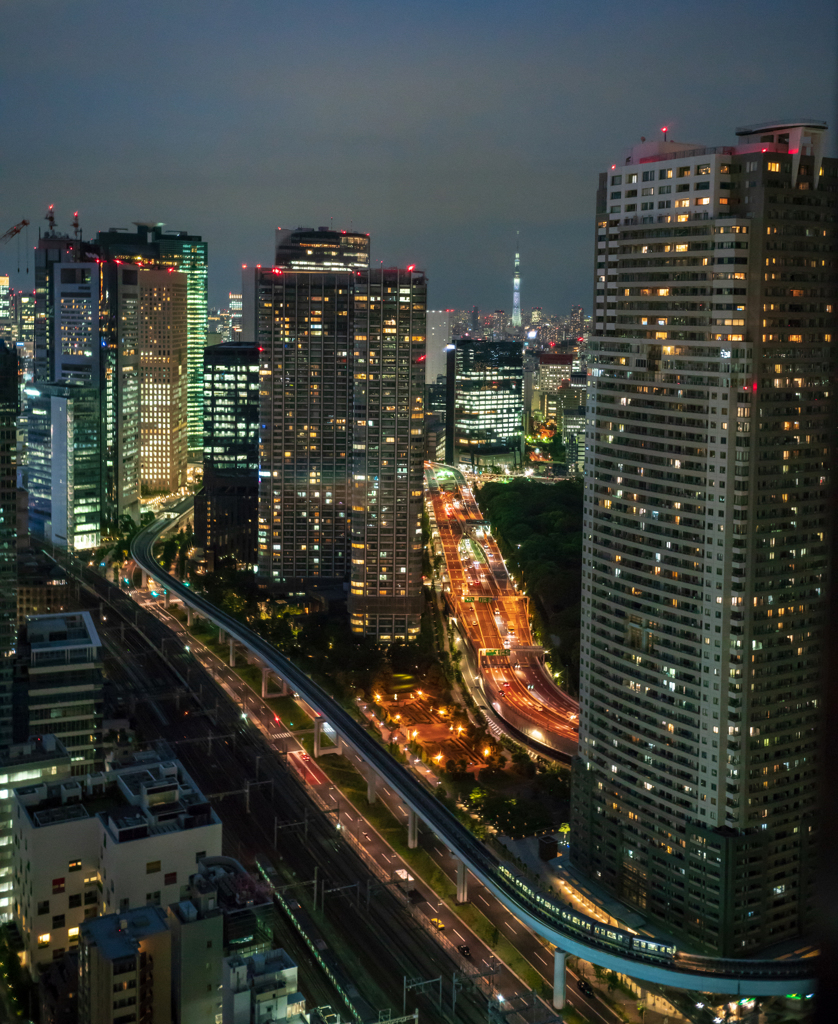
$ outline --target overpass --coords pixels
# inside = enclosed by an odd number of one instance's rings
[[[256,656],[265,670],[276,675],[328,721],[342,741],[352,747],[368,766],[368,792],[372,802],[378,778],[395,790],[409,810],[408,842],[415,847],[417,820],[421,820],[447,845],[459,862],[458,899],[466,899],[466,870],[480,880],[514,916],[556,947],[554,966],[554,1006],[564,1006],[566,954],[650,983],[739,998],[814,993],[817,958],[778,960],[742,960],[686,955],[661,944],[608,925],[577,912],[546,891],[538,889],[481,843],[410,771],[400,764],[330,695],[267,641],[163,570],[153,557],[153,545],[172,521],[164,518],[156,521],[132,539],[130,554],[138,566],[191,609]]]

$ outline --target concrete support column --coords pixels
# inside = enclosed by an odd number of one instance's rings
[[[235,668],[236,661],[235,646],[235,640],[231,637],[229,639],[229,664],[231,668]]]
[[[191,628],[193,624],[193,611],[192,607],[187,605],[186,607],[187,617],[187,627]]]
[[[164,592],[164,606],[167,610],[170,606],[170,593],[167,587]]]
[[[377,791],[377,776],[373,768],[369,766],[366,766],[365,773],[367,781],[367,798],[369,803],[373,805],[376,801]]]
[[[565,952],[557,947],[554,954],[553,1002],[553,1007],[560,1010],[564,1008],[566,1004],[566,956]]]
[[[218,638],[218,643],[223,644],[226,638],[224,629],[221,627],[219,627]]]
[[[143,569],[141,569],[141,588],[145,591],[148,587],[148,576],[147,572]]]
[[[418,847],[418,816],[412,809],[408,808],[408,849],[414,849]]]
[[[467,877],[467,871],[465,863],[458,859],[457,862],[457,870],[456,883],[457,887],[456,898],[456,903],[463,903],[468,902]]]
[[[319,758],[321,753],[321,737],[323,722],[323,718],[316,718],[314,722],[313,753],[315,759]]]
[[[269,672],[268,668],[263,666],[262,669],[262,678],[261,695],[263,699],[267,698],[269,686]]]

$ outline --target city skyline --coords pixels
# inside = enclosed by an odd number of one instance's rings
[[[78,208],[85,238],[131,219],[164,221],[167,229],[199,231],[212,251],[211,306],[236,287],[240,264],[271,261],[271,228],[328,225],[369,230],[385,266],[413,264],[429,275],[429,302],[435,307],[509,308],[509,269],[518,230],[526,269],[521,308],[562,309],[589,302],[594,206],[588,183],[609,155],[609,140],[650,137],[666,123],[673,138],[691,140],[734,128],[718,112],[735,109],[741,124],[779,116],[827,117],[815,98],[830,91],[832,4],[808,0],[780,33],[781,4],[748,2],[734,11],[711,4],[704,28],[686,9],[651,3],[647,18],[634,19],[610,4],[570,12],[530,3],[525,16],[511,23],[500,3],[452,8],[437,5],[376,19],[373,4],[359,17],[330,4],[310,12],[251,2],[237,10],[145,12],[143,19],[93,1],[81,11],[49,7],[50,30],[59,56],[96,67],[116,85],[80,106],[61,88],[63,60],[40,67],[26,57],[40,46],[40,4],[10,5],[0,46],[8,93],[18,99],[9,112],[15,148],[7,154],[5,228],[27,217],[31,247],[48,204],[55,203],[59,230],[67,230]],[[316,45],[379,55],[371,73],[346,75],[322,63],[314,75],[306,59]],[[143,103],[115,63],[128,36],[147,53]],[[635,75],[635,88],[623,90],[618,48],[641,45],[660,57]],[[714,73],[700,84],[676,74],[687,55],[699,60],[702,52],[713,58]],[[99,123],[109,123],[110,143],[91,163],[85,140]],[[2,254],[14,287],[29,287],[24,262],[18,275],[15,241]],[[166,68],[202,83],[173,92]],[[279,139],[296,138],[294,161],[284,160]],[[606,14],[614,29],[604,40],[599,23]],[[60,176],[47,153],[63,152]],[[729,29],[718,38],[714,7]],[[745,35],[754,42],[746,55],[736,41]],[[290,94],[286,82],[305,83]],[[807,25],[825,26],[814,37]],[[262,129],[269,111],[272,131]]]

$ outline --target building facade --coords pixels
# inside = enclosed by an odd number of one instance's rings
[[[73,381],[66,383],[37,383],[27,389],[28,409],[28,505],[29,527],[32,535],[70,550],[83,550],[98,546],[103,536],[104,472],[102,453],[102,432],[101,395],[97,388]]]
[[[204,462],[203,487],[195,501],[195,529],[197,545],[203,549],[210,568],[214,567],[220,557],[233,556],[237,563],[251,567],[257,564],[257,526],[259,479],[259,431],[261,354],[256,346],[237,343],[225,343],[206,349],[204,356]]]
[[[59,782],[42,782],[14,790],[13,863],[14,918],[23,939],[23,963],[32,973],[78,944],[80,925],[89,918],[147,905],[164,906],[186,897],[190,891],[189,881],[200,859],[221,853],[221,822],[178,761],[162,761],[152,751],[106,773],[96,773]]]
[[[13,662],[16,646],[17,564],[16,420],[18,408],[18,396],[17,379],[18,361],[15,347],[4,344],[0,346],[0,748],[12,740],[12,706]]]
[[[358,278],[354,293],[355,327],[351,486],[351,565],[348,607],[352,631],[385,641],[414,639],[418,636],[423,605],[421,516],[423,507],[424,367],[426,347],[426,275],[411,269],[376,270]]]
[[[183,231],[163,231],[163,223],[137,223],[135,232],[114,229],[98,233],[97,244],[105,257],[135,264],[151,269],[170,269],[186,274],[187,386],[187,435],[190,458],[200,462],[203,437],[203,353],[206,346],[208,302],[207,279],[208,254],[207,243],[199,236]]]
[[[140,295],[140,312],[138,330],[140,393],[140,482],[143,493],[173,493],[186,483],[188,448],[187,442],[188,354],[188,277],[185,273],[145,269],[139,277]]]
[[[172,937],[167,925],[165,912],[155,905],[128,909],[118,914],[109,914],[83,923],[80,927],[79,960],[78,1015],[79,1024],[115,1024],[147,1021],[156,1024],[172,1024],[171,981]]]
[[[826,625],[828,412],[828,350],[835,327],[835,223],[838,200],[838,161],[822,157],[825,124],[809,122],[740,128],[735,146],[711,148],[672,142],[636,145],[601,175],[597,198],[596,330],[588,345],[589,380],[586,440],[579,753],[573,776],[571,857],[581,870],[691,943],[726,956],[746,955],[805,934],[812,924],[817,843],[820,662]]]
[[[446,428],[452,440],[453,460],[475,469],[502,465],[520,465],[523,455],[523,356],[520,342],[474,338],[454,339],[449,350],[448,375],[448,388],[453,397],[453,416],[450,409],[446,416]]]
[[[243,284],[243,341],[259,346],[262,357],[259,467],[258,573],[262,586],[286,588],[301,581],[343,581],[349,572],[348,519],[351,486],[353,391],[354,313],[353,296],[358,272],[366,272],[369,259],[369,236],[325,230],[277,231],[277,266],[245,270]]]
[[[56,735],[71,757],[73,775],[83,775],[103,767],[103,677],[100,658],[101,644],[90,614],[86,611],[29,616],[22,630],[19,645],[15,687],[14,714],[15,741],[19,743],[34,735]]]
[[[436,384],[438,377],[446,375],[446,349],[451,340],[453,324],[453,310],[428,310],[426,316],[426,337],[425,384],[430,386]]]

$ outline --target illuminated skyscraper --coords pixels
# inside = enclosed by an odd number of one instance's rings
[[[813,921],[817,856],[820,662],[825,645],[828,550],[827,481],[830,432],[829,344],[835,331],[834,221],[838,212],[838,160],[823,158],[825,124],[800,121],[740,128],[736,146],[710,148],[663,141],[634,146],[599,176],[595,332],[589,343],[584,515],[579,754],[573,772],[571,855],[577,867],[684,939],[727,956],[744,955],[805,935]]]
[[[447,461],[479,468],[497,465],[520,465],[523,453],[523,361],[521,345],[519,341],[503,341],[481,338],[454,339],[448,351],[448,412],[446,416]]]
[[[204,549],[209,567],[213,568],[220,557],[233,556],[238,564],[253,568],[256,564],[258,491],[261,353],[255,345],[228,343],[207,348],[204,357],[205,400],[204,405],[205,430],[203,486],[195,501],[195,532],[197,545]]]
[[[348,526],[351,487],[354,326],[354,293],[357,276],[368,271],[370,238],[363,234],[301,228],[277,231],[277,265],[270,268],[248,268],[243,273],[243,340],[261,349],[262,406],[259,466],[260,486],[258,536],[260,580],[265,587],[286,588],[308,581],[343,581],[349,573]]]
[[[516,251],[514,261],[513,292],[513,300],[512,327],[519,327],[522,325],[520,288],[521,284],[520,267],[520,255],[519,248],[516,244]]]
[[[202,460],[203,428],[203,354],[206,345],[208,301],[207,296],[207,244],[200,236],[181,231],[163,231],[161,223],[136,223],[136,232],[114,229],[98,234],[97,242],[105,256],[151,268],[172,269],[185,273],[187,281],[187,391],[188,448],[190,459],[198,462]]]
[[[423,605],[421,519],[423,495],[424,371],[426,337],[426,275],[413,269],[392,268],[359,276],[355,286],[354,409],[352,421],[351,580],[348,605],[352,630],[383,641],[414,639],[418,636]]]
[[[143,270],[139,276],[140,310],[138,333],[140,361],[140,482],[143,491],[171,493],[186,483],[187,467],[188,280],[184,273],[159,270]]]

